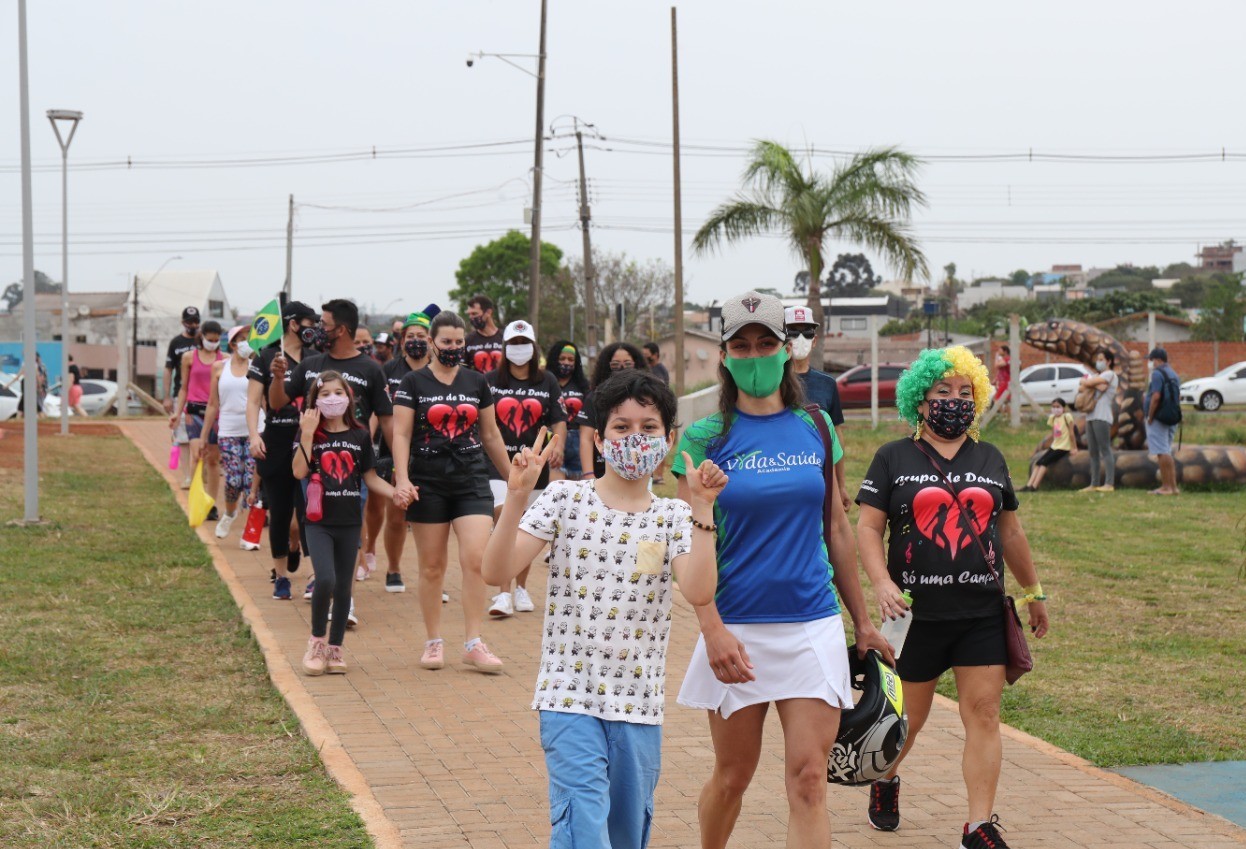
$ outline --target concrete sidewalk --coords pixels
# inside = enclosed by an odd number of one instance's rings
[[[351,792],[379,847],[503,849],[546,845],[549,831],[545,773],[535,714],[529,710],[539,651],[545,577],[535,568],[530,586],[539,611],[485,624],[484,640],[508,665],[502,676],[484,676],[452,662],[435,673],[417,667],[425,638],[414,590],[417,574],[413,545],[408,537],[401,568],[409,590],[404,594],[384,593],[384,554],[374,578],[354,586],[360,625],[345,640],[348,675],[305,678],[298,672],[309,631],[310,605],[300,599],[307,566],[296,575],[294,602],[272,601],[267,548],[251,553],[238,549],[241,520],[215,553],[217,566],[259,639],[275,683],[297,712],[309,736],[323,751],[331,772]],[[1017,849],[1107,847],[1226,849],[1246,845],[1246,831],[1007,727],[998,806],[1008,841]],[[966,809],[959,765],[963,736],[953,703],[940,699],[904,772],[903,829],[890,835],[872,831],[865,822],[867,790],[832,787],[828,796],[836,847],[955,847]],[[671,637],[663,773],[658,789],[651,847],[697,847],[697,795],[713,764],[705,715],[673,703],[697,635],[694,613],[678,599]],[[771,716],[759,771],[747,796],[732,847],[770,847],[784,844],[787,815],[782,773],[782,742],[777,716]],[[180,495],[180,479],[167,469],[169,431],[160,422],[122,423],[121,427]],[[462,634],[458,571],[453,561],[446,579],[452,602],[442,608],[448,660],[457,661]],[[209,526],[200,535],[216,548]]]

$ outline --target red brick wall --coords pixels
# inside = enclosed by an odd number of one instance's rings
[[[1246,342],[1207,342],[1188,341],[1169,343],[1164,346],[1169,356],[1169,363],[1183,381],[1208,376],[1234,363],[1246,360]],[[1020,368],[1051,362],[1073,362],[1069,358],[1053,355],[1022,343]],[[1130,341],[1122,343],[1126,348],[1145,357],[1149,351],[1146,342]],[[1004,342],[995,339],[992,344],[992,361],[997,350]],[[994,372],[993,364],[988,364],[993,376]],[[1216,353],[1218,343],[1218,366]]]

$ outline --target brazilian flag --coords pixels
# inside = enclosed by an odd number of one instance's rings
[[[281,338],[283,332],[280,306],[278,300],[272,300],[259,310],[252,323],[248,341],[253,350],[257,351],[275,342]]]

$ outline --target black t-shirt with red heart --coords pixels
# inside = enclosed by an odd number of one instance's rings
[[[567,420],[567,414],[561,402],[561,391],[557,379],[548,372],[543,372],[541,379],[534,382],[518,380],[511,376],[506,387],[501,386],[501,369],[486,376],[495,399],[495,412],[499,428],[509,456],[513,458],[523,447],[534,447],[542,425],[552,429],[553,425]],[[537,490],[543,488],[548,484],[549,470],[546,466],[536,485]],[[502,476],[495,470],[491,470],[491,479],[500,480]]]
[[[1004,456],[995,446],[966,439],[953,459],[945,460],[929,442],[921,446],[935,458],[959,494],[963,513],[935,466],[910,439],[902,439],[880,446],[862,483],[856,503],[877,508],[888,515],[887,571],[900,588],[912,592],[914,619],[940,621],[999,615],[1001,592],[968,525],[971,521],[996,572],[1003,578],[1006,572],[996,523],[1001,510],[1015,511],[1019,506]]]
[[[584,413],[585,399],[588,393],[587,384],[579,385],[573,378],[560,387],[561,393],[561,400],[569,429],[574,429],[585,423]]]
[[[319,472],[323,490],[323,517],[319,523],[323,525],[346,526],[362,524],[362,499],[363,475],[375,466],[372,442],[366,429],[355,428],[335,433],[318,431],[313,438],[312,458],[315,472]]]
[[[480,454],[483,449],[480,436],[479,411],[494,405],[494,400],[485,376],[463,367],[458,368],[451,384],[442,383],[432,372],[431,365],[405,375],[394,394],[393,404],[415,410],[411,451],[412,457],[451,454],[461,455]]]
[[[503,332],[500,328],[491,336],[486,336],[477,331],[471,333],[465,338],[466,365],[483,375],[498,368],[503,363]]]

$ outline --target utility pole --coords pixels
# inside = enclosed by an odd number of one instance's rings
[[[678,398],[683,395],[685,388],[684,335],[684,301],[682,241],[682,215],[680,149],[679,93],[678,82],[677,19],[677,9],[672,5],[671,14],[672,79],[673,107],[673,172],[674,194],[674,267],[675,284],[674,325],[675,393]]]
[[[131,350],[130,363],[130,378],[131,382],[137,382],[137,358],[138,336],[139,278],[136,272],[133,283],[132,316]],[[167,394],[168,386],[163,390]]]
[[[23,442],[24,522],[30,524],[39,523],[38,474],[38,380],[36,338],[36,286],[34,262],[31,161],[29,107],[29,87],[25,0],[18,0],[20,140],[22,215],[23,295],[23,361],[24,377],[22,389],[24,400]],[[62,393],[62,404],[68,401],[67,395]]]
[[[289,195],[286,253],[286,272],[283,290],[284,296],[283,305],[291,299],[292,287],[292,252],[294,221],[294,199],[292,194]]]
[[[586,336],[587,350],[590,357],[595,358],[598,350],[597,329],[596,296],[595,290],[596,280],[591,250],[590,222],[591,215],[587,192],[584,155],[582,141],[582,134],[577,127],[576,135],[579,158],[580,200],[580,217],[582,232],[586,319]]]
[[[542,198],[544,106],[547,0],[541,0],[541,13],[538,60],[534,171],[533,180],[533,194],[528,311],[528,321],[533,327],[534,334],[539,331],[540,288],[540,233]]]

